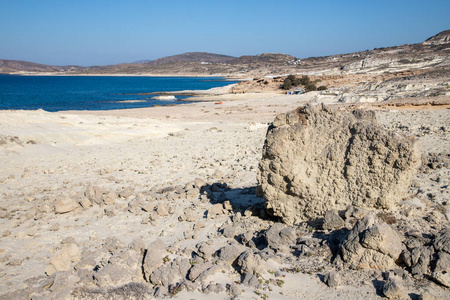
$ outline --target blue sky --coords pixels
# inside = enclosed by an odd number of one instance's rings
[[[204,1],[186,0],[182,1],[174,0],[155,1],[147,0],[75,0],[0,0],[0,59],[24,60],[53,65],[96,65],[113,64],[144,59],[153,59],[186,52],[201,51],[237,56],[265,53],[286,53],[302,58],[360,51],[374,48],[420,42],[433,35],[450,28],[450,0],[387,0],[361,0],[357,1],[343,0],[276,0]]]

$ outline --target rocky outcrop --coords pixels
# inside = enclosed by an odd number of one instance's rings
[[[400,235],[391,227],[387,223],[381,222],[371,213],[357,222],[340,247],[340,255],[345,265],[355,269],[362,268],[383,269],[395,266],[395,261],[400,257],[402,244]]]
[[[450,287],[450,227],[446,227],[439,232],[432,241],[422,241],[416,238],[410,240],[406,243],[407,249],[402,252],[402,259],[413,275],[420,277],[425,275],[430,276],[439,283],[447,287]]]
[[[430,45],[437,45],[450,43],[450,30],[446,30],[439,33],[438,34],[431,37],[424,42],[423,43],[423,44]]]
[[[404,197],[412,177],[420,164],[419,153],[412,139],[394,134],[377,125],[374,113],[370,111],[337,112],[323,105],[315,106],[309,105],[277,116],[268,130],[258,171],[258,193],[265,198],[267,211],[272,215],[279,217],[287,224],[291,224],[306,220],[311,220],[323,216],[328,209],[343,209],[350,205],[369,208],[391,208]]]

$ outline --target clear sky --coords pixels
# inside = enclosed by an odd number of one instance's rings
[[[285,53],[301,58],[353,52],[382,47],[421,42],[439,32],[450,29],[450,0],[288,0],[232,0],[226,1],[208,0],[74,0],[0,0],[0,59],[23,60],[52,65],[98,65],[122,63],[145,59],[152,59],[188,52],[201,51],[236,56],[266,53]]]

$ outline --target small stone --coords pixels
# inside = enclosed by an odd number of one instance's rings
[[[204,186],[206,185],[206,181],[202,180],[204,179],[196,178],[194,181],[195,188],[196,186],[199,190],[200,189]]]
[[[201,229],[204,228],[205,228],[205,224],[203,222],[199,221],[197,221],[194,225],[194,230],[196,230],[196,231]]]
[[[34,236],[37,232],[37,228],[34,228],[30,229],[28,232],[27,230],[27,235],[30,236]]]
[[[114,192],[111,191],[109,192],[103,196],[103,201],[105,205],[108,205],[115,204],[117,196]]]
[[[235,262],[236,260],[240,255],[243,251],[243,247],[242,247],[235,244],[231,245],[228,245],[220,249],[218,255],[220,259],[226,262],[231,263]]]
[[[419,300],[440,300],[440,299],[429,294],[425,293],[423,295],[422,293],[419,297]]]
[[[328,210],[325,214],[324,218],[323,229],[326,230],[336,230],[344,227],[345,226],[345,222],[339,215],[337,210]]]
[[[212,205],[210,209],[208,211],[208,218],[213,218],[218,215],[222,215],[224,213],[223,210],[223,205],[221,203],[217,203],[217,204]]]
[[[203,291],[203,293],[207,294],[212,293],[217,293],[215,294],[222,293],[225,291],[225,287],[221,284],[220,283],[217,283],[213,284],[209,284]]]
[[[194,281],[204,272],[213,266],[211,262],[207,262],[207,263],[194,264],[190,270],[188,277],[189,280]]]
[[[100,188],[98,187],[94,187],[90,185],[86,188],[84,195],[93,203],[100,204],[102,192]]]
[[[403,286],[398,278],[389,278],[384,285],[382,290],[384,295],[389,299],[402,299],[406,298],[406,294]]]
[[[165,207],[164,205],[159,205],[156,207],[156,211],[159,216],[168,216],[168,212]]]
[[[246,209],[244,212],[244,216],[247,217],[249,217],[253,215],[253,211],[250,209]]]
[[[198,249],[198,255],[199,253],[201,257],[205,259],[210,259],[214,251],[213,247],[207,242],[203,242],[197,245]]]
[[[146,204],[141,208],[145,211],[148,212],[153,212],[155,209],[155,204],[153,203],[148,203]]]
[[[229,294],[234,297],[238,296],[242,294],[242,290],[238,285],[233,282],[234,283],[231,283],[228,287]]]
[[[260,285],[258,278],[252,274],[248,272],[247,271],[244,275],[244,277],[242,280],[242,284],[246,285],[247,286],[256,288],[257,287]]]
[[[338,272],[333,271],[328,273],[327,273],[324,278],[324,283],[325,283],[330,287],[337,287],[339,286],[341,282],[341,278]]]
[[[66,197],[67,198],[60,199],[55,202],[55,213],[60,214],[67,213],[72,211],[79,207],[78,203],[74,200],[70,198]]]
[[[233,238],[235,235],[235,229],[234,227],[230,225],[231,226],[226,226],[223,230],[223,236],[225,236],[227,238]]]
[[[60,250],[56,256],[51,259],[49,265],[45,271],[48,275],[50,275],[56,272],[64,271],[68,271],[71,267],[72,262],[76,262],[80,261],[81,257],[81,252],[79,248],[76,244],[72,243],[65,246]]]
[[[233,209],[233,207],[230,201],[228,200],[226,201],[224,201],[223,206],[224,209],[231,212]]]
[[[52,231],[58,231],[60,227],[59,223],[54,223],[50,226],[49,230]]]
[[[87,208],[92,206],[92,202],[86,197],[83,197],[83,199],[79,201],[79,203],[83,208]]]
[[[124,189],[119,193],[119,197],[123,198],[127,198],[133,196],[134,192],[134,188],[133,187],[129,187]]]
[[[114,207],[113,206],[109,206],[104,209],[105,215],[109,217],[113,217],[116,216],[116,212]]]
[[[249,272],[250,273],[254,275],[261,274],[263,274],[266,270],[266,265],[259,255],[254,255],[252,251],[251,250],[247,250],[240,255],[237,261],[237,265],[241,267],[241,273]]]

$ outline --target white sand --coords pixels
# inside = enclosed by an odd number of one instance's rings
[[[198,241],[205,239],[227,220],[225,216],[212,220],[203,219],[202,213],[210,207],[211,203],[202,203],[197,208],[199,220],[203,220],[206,226],[200,232],[196,240],[186,239],[184,233],[192,228],[184,222],[178,222],[176,215],[162,219],[154,225],[142,224],[143,216],[120,212],[114,217],[106,217],[98,207],[62,215],[54,215],[52,206],[35,221],[36,210],[46,203],[51,203],[64,195],[68,196],[83,192],[88,184],[98,185],[103,189],[117,192],[124,188],[133,187],[137,193],[146,191],[156,186],[183,185],[196,178],[201,178],[210,183],[223,181],[234,188],[254,187],[256,183],[256,172],[267,127],[277,113],[285,112],[311,100],[312,94],[292,96],[258,94],[231,97],[233,101],[224,101],[222,105],[211,102],[129,110],[88,112],[0,111],[0,136],[18,137],[19,141],[0,145],[0,208],[3,214],[0,220],[0,236],[8,231],[12,234],[0,239],[0,294],[21,289],[25,279],[42,275],[50,259],[59,248],[62,240],[72,236],[81,247],[93,249],[106,237],[116,237],[127,244],[137,237],[141,237],[148,243],[160,237],[168,244],[178,243],[192,248]],[[287,274],[283,288],[276,288],[268,294],[270,299],[363,299],[374,299],[379,298],[371,281],[333,289],[325,286],[315,274]],[[177,298],[210,299],[211,295],[182,292]],[[179,203],[167,203],[180,213],[191,205],[184,200]],[[251,288],[245,287],[244,299],[259,299]],[[449,110],[439,111],[442,120],[449,120]],[[126,209],[127,201],[118,199],[116,206]],[[433,150],[445,149],[448,142],[447,137],[444,144],[434,146]],[[213,296],[218,299],[228,299],[225,294]],[[59,230],[51,231],[51,226],[59,224]],[[395,116],[386,113],[387,123]],[[20,261],[19,265],[10,265],[13,260]]]

